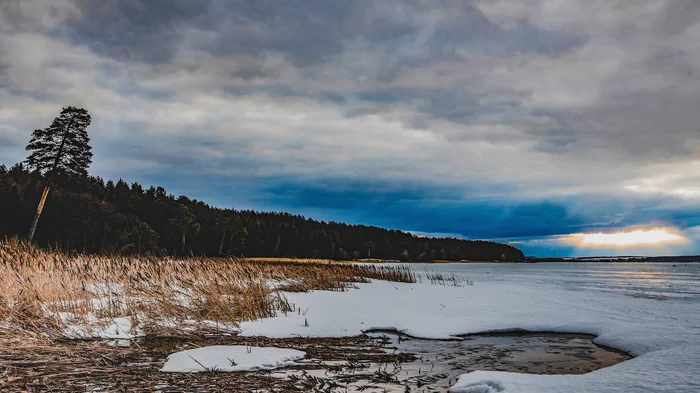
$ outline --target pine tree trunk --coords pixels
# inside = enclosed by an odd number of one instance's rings
[[[69,132],[70,128],[74,120],[72,116],[68,124],[64,130],[60,146],[54,161],[52,168],[48,173],[52,173],[56,171],[58,167],[59,162],[64,150],[68,132]]]
[[[35,217],[32,223],[28,237],[28,241],[31,243],[33,239],[38,223],[41,214],[51,186],[46,186],[43,191],[43,193],[37,209]]]
[[[50,189],[50,186],[45,186],[35,217],[32,223],[28,237],[28,241],[31,243],[33,239],[38,222]],[[67,137],[67,135],[73,122],[72,116],[63,133],[61,143],[53,164],[52,169],[48,173],[49,175],[56,171],[57,168],[64,150]]]
[[[186,231],[183,231],[182,234],[182,254],[185,255],[186,249]]]

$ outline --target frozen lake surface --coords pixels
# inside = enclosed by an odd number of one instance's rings
[[[440,264],[411,264],[418,273],[433,272],[448,274],[456,274],[478,282],[488,281],[555,285],[564,289],[581,291],[590,290],[601,291],[639,297],[645,297],[659,299],[700,299],[700,263],[617,263],[580,262],[576,263],[534,263],[522,264],[500,263],[462,263]]]
[[[633,359],[581,375],[541,375],[487,370],[476,365],[464,372],[450,391],[465,393],[559,393],[563,392],[598,393],[700,392],[700,281],[700,264],[682,263],[599,263],[455,264],[413,264],[414,270],[423,276],[422,283],[397,283],[374,281],[343,292],[318,291],[307,293],[287,293],[288,300],[303,311],[304,315],[290,314],[241,324],[241,335],[279,337],[333,337],[357,335],[372,329],[395,330],[414,337],[429,339],[458,339],[461,335],[525,330],[533,332],[581,333],[596,336],[594,343],[630,353]],[[433,285],[426,275],[430,272],[471,281],[474,285]]]

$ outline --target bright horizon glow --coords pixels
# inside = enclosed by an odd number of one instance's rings
[[[655,228],[647,230],[637,230],[624,232],[606,233],[590,233],[574,234],[564,237],[565,241],[581,247],[599,247],[603,246],[622,247],[627,247],[649,245],[657,245],[673,243],[683,243],[689,240],[667,228]]]

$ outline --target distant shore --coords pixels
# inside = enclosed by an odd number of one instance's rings
[[[303,258],[281,257],[253,257],[251,258],[242,258],[246,260],[256,262],[272,262],[287,263],[291,262],[300,263],[298,262],[307,263],[376,263],[400,263],[413,264],[417,263],[424,264],[448,264],[471,263],[497,263],[501,264],[522,263],[533,263],[530,261],[509,261],[487,260],[443,260],[421,261],[407,261],[384,259],[369,258],[361,259],[341,259],[341,260],[317,258]]]
[[[694,255],[689,256],[670,256],[652,257],[632,256],[600,257],[548,257],[540,258],[532,257],[526,258],[526,261],[534,263],[543,262],[577,262],[581,263],[594,262],[615,262],[619,263],[650,262],[685,263],[695,263],[700,262],[700,256]]]
[[[669,257],[582,257],[528,258],[522,261],[477,260],[443,260],[421,261],[405,261],[373,258],[338,260],[333,259],[311,258],[271,257],[263,257],[245,258],[245,260],[261,262],[298,263],[361,263],[382,264],[386,263],[419,264],[516,264],[549,263],[662,263],[700,263],[700,256],[671,256]]]

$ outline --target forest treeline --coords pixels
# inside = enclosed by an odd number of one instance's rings
[[[137,183],[105,181],[99,177],[58,175],[50,178],[51,188],[34,239],[38,245],[69,251],[96,253],[149,253],[173,255],[184,255],[350,259],[371,257],[406,261],[457,260],[500,260],[519,261],[524,259],[521,251],[508,245],[492,242],[442,238],[423,238],[401,231],[368,226],[318,221],[286,213],[243,211],[217,208],[185,196],[174,197],[161,187],[145,187]],[[31,171],[21,164],[8,168],[0,165],[0,238],[26,235],[45,186],[50,179],[37,170]]]

